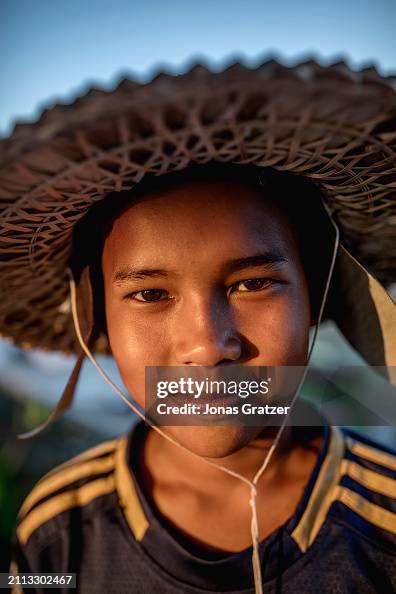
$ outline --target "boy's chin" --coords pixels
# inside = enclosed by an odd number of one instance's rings
[[[163,428],[166,432],[179,442],[179,443],[200,456],[211,458],[222,458],[231,455],[244,447],[261,433],[262,428],[231,425],[206,425],[201,426],[167,426]]]

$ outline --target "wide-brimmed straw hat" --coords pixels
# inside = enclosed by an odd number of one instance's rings
[[[36,124],[17,124],[10,137],[0,142],[0,268],[2,296],[0,302],[0,334],[24,348],[38,347],[65,352],[78,352],[69,303],[67,267],[71,254],[71,241],[74,227],[92,206],[110,193],[130,189],[148,175],[158,175],[213,161],[269,167],[311,179],[317,185],[342,234],[331,300],[337,301],[333,317],[354,347],[373,365],[396,365],[396,307],[384,288],[395,280],[396,260],[396,77],[381,77],[373,68],[354,72],[344,62],[324,67],[311,60],[288,68],[272,59],[253,70],[237,63],[219,72],[212,72],[200,64],[181,76],[161,74],[145,85],[125,78],[112,92],[92,89],[69,105],[61,104],[44,111]],[[103,337],[95,345],[97,352],[110,352]],[[304,196],[294,196],[299,200],[304,209]]]

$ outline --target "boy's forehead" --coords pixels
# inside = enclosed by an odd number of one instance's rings
[[[257,187],[242,181],[230,180],[220,178],[212,180],[197,180],[169,185],[159,186],[153,191],[146,192],[134,199],[131,193],[131,200],[127,201],[119,218],[128,213],[133,216],[149,216],[152,221],[161,216],[178,216],[186,214],[191,218],[198,218],[206,215],[209,210],[214,216],[218,213],[224,214],[224,210],[229,210],[236,207],[241,210],[247,205],[250,209],[254,206],[261,208],[269,208],[274,201]]]
[[[228,251],[243,247],[247,251],[261,248],[282,250],[286,252],[295,249],[295,239],[293,230],[286,216],[277,206],[275,200],[251,185],[219,179],[214,181],[203,181],[187,183],[161,189],[133,200],[127,205],[115,220],[105,243],[103,258],[114,261],[132,253],[136,256],[159,252],[157,257],[191,255],[200,251],[206,253],[217,252],[219,257]]]

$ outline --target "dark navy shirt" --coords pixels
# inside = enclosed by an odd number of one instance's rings
[[[13,565],[21,572],[76,572],[78,592],[113,594],[202,594],[210,592],[254,593],[251,548],[232,554],[213,554],[167,528],[167,522],[149,502],[137,482],[134,470],[139,449],[147,431],[146,424],[139,422],[128,435],[102,444],[59,466],[38,482],[21,507]],[[260,544],[264,594],[373,594],[394,594],[396,590],[396,455],[384,447],[337,428],[326,427],[317,463],[293,516]]]

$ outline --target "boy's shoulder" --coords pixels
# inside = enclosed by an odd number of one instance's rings
[[[352,430],[343,430],[344,452],[338,471],[339,480],[334,492],[334,497],[338,504],[337,509],[341,520],[368,539],[375,542],[380,546],[396,551],[396,451],[389,447]]]
[[[374,491],[383,496],[385,501],[390,500],[394,505],[396,494],[396,450],[361,434],[350,430],[343,430],[344,444],[344,455],[341,466],[340,472],[341,476],[346,476],[353,480],[361,486],[362,494],[366,491]]]
[[[359,535],[376,548],[396,554],[396,453],[393,449],[366,437],[354,431],[332,427],[327,452],[323,459],[302,515],[293,529],[292,536],[302,552],[308,551],[326,527],[331,528],[338,537],[337,543],[343,541],[353,534]]]
[[[106,501],[110,502],[109,496],[116,491],[116,474],[115,470],[117,458],[122,455],[128,437],[123,436],[107,441],[89,449],[54,468],[39,480],[25,499],[20,509],[18,516],[17,536],[20,544],[25,545],[34,534],[39,538],[41,532],[46,540],[56,531],[67,526],[70,522],[70,512],[78,507],[81,511],[79,518],[79,522],[95,513],[95,509],[91,503],[100,501],[101,509],[106,508]]]

